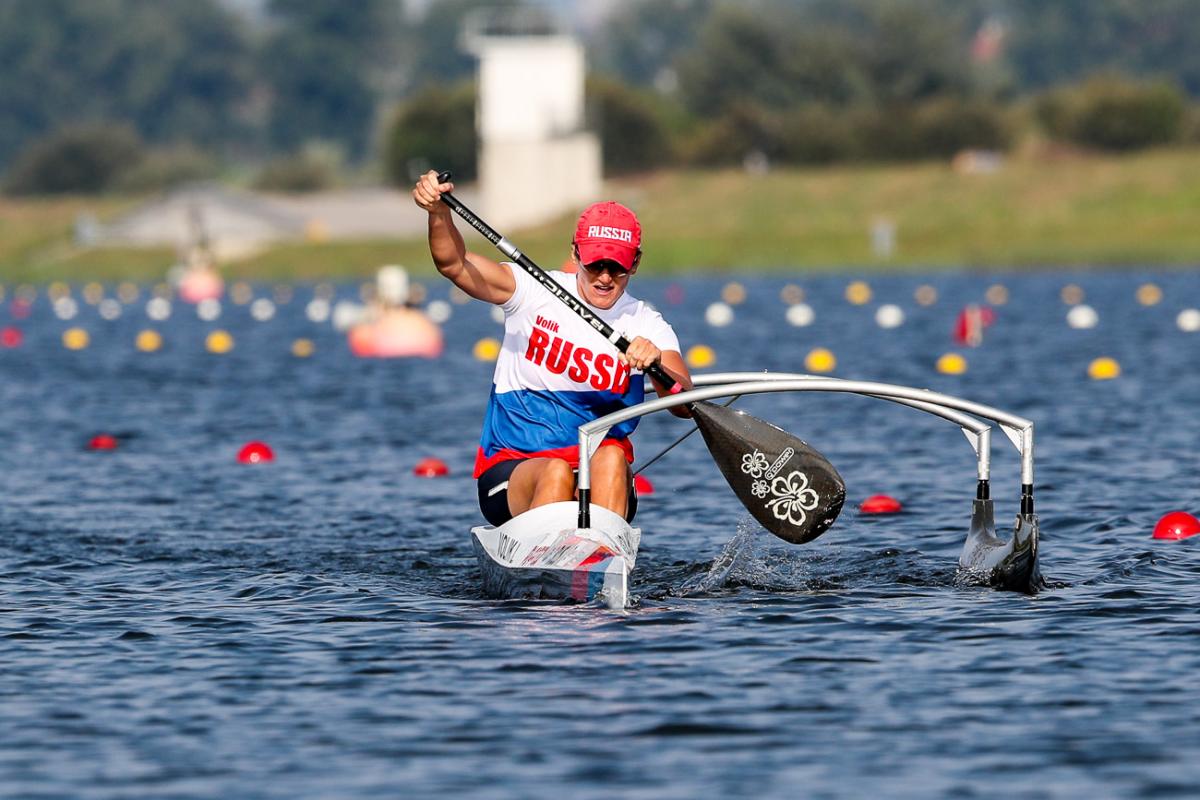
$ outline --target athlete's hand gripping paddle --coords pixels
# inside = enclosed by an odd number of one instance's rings
[[[740,411],[704,402],[694,402],[687,405],[719,469],[746,509],[771,533],[791,543],[805,543],[817,537],[834,523],[845,500],[845,485],[839,473],[827,459],[808,444],[776,426]],[[513,244],[479,218],[448,191],[440,198],[459,216],[623,353],[630,342],[547,274]],[[657,363],[643,371],[657,384],[675,393],[683,388]],[[450,172],[439,173],[439,184],[451,181]]]

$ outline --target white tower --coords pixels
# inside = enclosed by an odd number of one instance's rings
[[[463,35],[467,48],[479,58],[477,122],[480,142],[479,169],[482,213],[500,230],[542,224],[597,199],[601,188],[601,155],[598,137],[584,130],[584,90],[585,68],[583,47],[572,37],[547,31],[546,26],[507,16],[503,25],[477,26]]]

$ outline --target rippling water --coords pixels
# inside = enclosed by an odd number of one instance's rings
[[[1198,511],[1200,348],[1174,325],[1177,311],[1200,302],[1200,275],[1173,273],[873,278],[874,301],[858,308],[843,301],[844,278],[803,280],[817,322],[804,329],[786,325],[778,278],[744,280],[750,295],[730,328],[708,328],[702,314],[726,279],[691,279],[678,286],[638,276],[635,291],[661,306],[686,342],[713,346],[720,370],[799,370],[814,345],[835,351],[839,376],[934,388],[1029,417],[1037,423],[1037,496],[1048,590],[1033,597],[955,585],[955,562],[970,517],[975,457],[955,426],[885,402],[811,394],[745,399],[738,404],[807,438],[837,465],[848,483],[848,505],[837,525],[811,546],[785,546],[750,523],[695,437],[649,471],[658,493],[642,499],[643,546],[633,586],[640,603],[624,615],[593,607],[482,599],[467,530],[479,521],[470,469],[492,369],[470,357],[475,340],[501,332],[481,304],[458,308],[447,328],[447,355],[436,362],[353,360],[341,336],[304,318],[307,287],[270,322],[256,323],[240,305],[208,324],[182,306],[168,322],[149,325],[139,305],[106,322],[88,305],[72,323],[59,322],[39,299],[18,349],[0,350],[0,655],[1,795],[46,798],[206,797],[571,796],[1194,796],[1200,777],[1200,615],[1200,541],[1152,542],[1153,522],[1173,507]],[[1012,294],[961,376],[936,373],[958,310],[1000,280]],[[1017,512],[1019,459],[998,434],[992,458],[1000,528]],[[1068,281],[1082,284],[1101,321],[1094,330],[1070,330],[1058,291]],[[656,414],[638,430],[638,452],[645,458],[684,430],[686,423]],[[237,448],[250,438],[270,442],[278,461],[250,468],[233,463]],[[853,506],[880,491],[906,502],[900,516],[860,517]],[[1100,354],[1117,358],[1125,372],[1114,381],[1089,381],[1086,364]],[[432,454],[449,462],[451,477],[432,481],[411,475],[414,462]],[[204,333],[220,325],[238,341],[226,356],[204,353]],[[900,303],[909,320],[884,332],[872,320],[880,302]],[[164,333],[163,352],[137,353],[132,339],[145,326]],[[1166,292],[1160,306],[1135,303],[1136,285],[1152,277]],[[59,341],[69,324],[90,330],[91,347],[71,353]],[[84,443],[100,430],[119,436],[117,452],[86,452]],[[912,290],[926,281],[941,291],[935,306],[916,306]],[[317,342],[312,359],[289,355],[296,336]]]

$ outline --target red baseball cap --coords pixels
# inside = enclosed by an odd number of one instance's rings
[[[641,226],[635,214],[628,208],[616,202],[608,201],[594,204],[585,209],[579,218],[573,240],[578,249],[581,263],[590,264],[603,260],[612,260],[631,271],[636,265],[641,243]]]

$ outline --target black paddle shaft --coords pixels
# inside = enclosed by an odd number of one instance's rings
[[[443,192],[440,197],[448,206],[515,263],[521,267],[544,287],[608,340],[623,353],[627,352],[630,342],[559,284],[511,242],[488,225],[449,192]],[[683,388],[658,364],[652,364],[643,371],[659,385],[673,392],[678,392]],[[448,183],[452,178],[451,173],[443,172],[438,175],[439,183]]]

